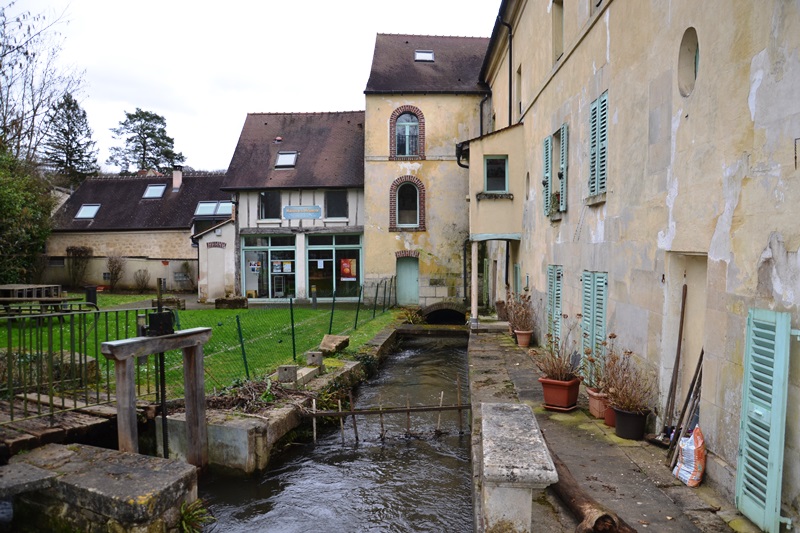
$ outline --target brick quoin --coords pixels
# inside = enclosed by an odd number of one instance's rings
[[[426,231],[426,211],[425,213],[426,197],[425,186],[416,176],[406,175],[396,179],[392,184],[390,188],[390,205],[389,209],[390,217],[389,232],[396,232],[405,231],[412,232],[417,232]],[[397,191],[402,184],[411,183],[417,188],[418,194],[418,210],[419,224],[415,227],[397,227]]]
[[[404,105],[394,110],[390,118],[390,151],[389,160],[425,160],[425,121],[423,113],[419,108],[409,105]],[[410,113],[416,116],[419,122],[418,145],[418,155],[410,156],[398,156],[396,152],[396,122],[399,116],[405,113]]]

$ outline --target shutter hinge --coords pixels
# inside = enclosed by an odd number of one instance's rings
[[[800,340],[800,329],[792,329],[790,332],[790,334],[796,336],[796,338],[799,342]]]

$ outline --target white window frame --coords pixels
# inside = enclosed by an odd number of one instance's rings
[[[164,184],[148,184],[142,198],[149,199],[155,199],[162,198],[167,186]]]
[[[102,204],[83,204],[78,211],[75,216],[76,219],[94,219]]]

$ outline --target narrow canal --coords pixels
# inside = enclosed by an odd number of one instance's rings
[[[359,442],[355,440],[351,419],[345,423],[344,443],[338,426],[321,431],[317,443],[294,444],[289,451],[271,459],[269,470],[261,478],[243,479],[217,477],[201,483],[200,496],[207,502],[217,521],[209,530],[220,532],[310,532],[321,531],[354,532],[368,531],[409,532],[429,531],[460,532],[473,530],[471,483],[469,411],[462,412],[462,434],[457,412],[412,413],[410,423],[411,435],[407,435],[407,415],[397,414],[384,416],[384,439],[378,416],[362,416],[357,419]],[[456,383],[460,382],[462,402],[468,403],[467,338],[410,338],[403,340],[400,350],[388,358],[374,378],[360,387],[356,399],[357,408],[405,407],[407,398],[411,405],[438,405],[443,391],[445,405],[457,402]]]

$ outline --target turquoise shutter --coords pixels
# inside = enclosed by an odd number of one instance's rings
[[[550,214],[551,210],[552,178],[552,136],[548,136],[544,139],[543,148],[543,203],[544,213],[546,216]]]
[[[556,342],[560,342],[562,314],[562,289],[563,267],[558,265],[549,265],[547,269],[548,285],[548,307],[547,311],[548,323],[548,331]]]
[[[767,533],[778,533],[781,522],[792,522],[780,516],[780,508],[789,365],[790,314],[752,308],[748,316],[744,366],[743,398],[740,422],[739,465],[737,470],[736,501],[738,509]]]
[[[588,271],[584,271],[582,277],[582,318],[581,322],[582,330],[582,351],[592,347],[592,340],[593,336],[592,327],[593,323],[592,316],[592,304],[593,300],[592,296],[593,282],[592,274]]]
[[[605,331],[606,319],[607,287],[607,273],[598,272],[593,274],[594,279],[592,284],[594,285],[593,296],[594,300],[593,305],[594,314],[592,340],[593,342],[593,348],[598,348],[605,339],[606,335]]]
[[[598,151],[598,101],[596,100],[591,104],[590,113],[590,158],[589,181],[589,197],[598,194],[597,185],[597,173]]]
[[[597,166],[596,193],[598,194],[606,191],[607,161],[607,138],[608,116],[608,106],[607,99],[608,93],[606,92],[599,98],[598,113],[598,147]]]
[[[560,131],[560,170],[561,174],[560,179],[560,201],[559,210],[565,212],[567,208],[567,177],[568,155],[568,127],[566,123],[563,123]]]

